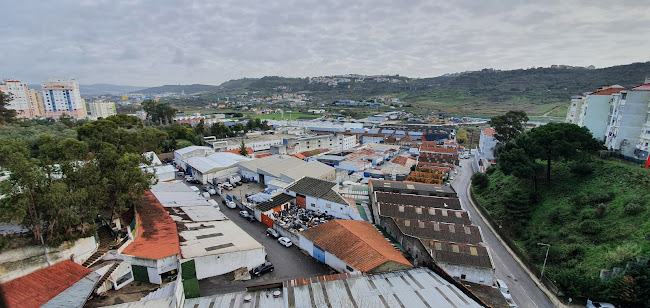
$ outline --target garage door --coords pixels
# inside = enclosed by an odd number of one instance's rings
[[[313,257],[319,261],[323,263],[325,263],[325,253],[323,249],[314,244],[313,247]]]
[[[301,195],[296,195],[296,202],[301,208],[305,209],[306,207],[306,200],[305,196]]]
[[[273,226],[273,220],[265,215],[263,214],[261,214],[261,222],[268,226],[272,228]]]

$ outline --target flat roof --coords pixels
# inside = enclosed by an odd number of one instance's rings
[[[447,197],[429,196],[406,194],[390,193],[375,191],[375,201],[378,203],[401,205],[406,205],[430,208],[438,208],[458,210],[462,210],[461,204],[459,199],[454,197]]]
[[[179,182],[163,182],[152,186],[151,191],[153,194],[164,207],[198,206],[206,206],[213,207],[206,199],[190,189],[185,183]]]
[[[159,259],[180,253],[179,247],[178,236],[175,223],[167,213],[162,205],[149,190],[145,195],[137,208],[136,215],[138,222],[138,237],[121,253],[141,258],[154,259]]]
[[[197,150],[205,150],[214,152],[212,148],[205,146],[189,146],[184,148],[175,150],[174,152],[180,155],[183,155],[191,152]]]
[[[220,210],[212,206],[184,206],[179,208],[194,222],[209,221],[217,221],[226,220],[227,218]]]
[[[258,172],[258,169],[266,166],[273,165],[278,165],[282,166],[286,169],[293,167],[298,166],[305,163],[304,161],[295,157],[291,155],[272,155],[261,158],[239,163],[239,166],[250,170],[254,172]]]
[[[306,176],[314,177],[319,178],[324,175],[329,173],[335,171],[335,168],[320,162],[316,161],[311,161],[296,167],[283,171],[281,175],[289,178],[294,181]]]
[[[432,271],[426,268],[414,269],[376,274],[362,275],[358,273],[348,273],[290,280],[283,282],[283,287],[250,292],[242,292],[223,294],[205,297],[185,299],[185,308],[202,307],[243,306],[272,308],[281,307],[392,307],[450,307],[463,308],[474,307],[478,308],[482,306],[451,284]],[[274,291],[280,291],[281,296],[276,298],[272,296]],[[252,296],[250,302],[245,304],[244,299],[248,295]]]
[[[208,255],[212,255],[256,249],[265,249],[262,245],[240,228],[233,222],[229,220],[224,220],[220,221],[216,221],[189,223],[183,224],[188,230],[184,231],[180,231],[179,235],[181,239],[180,246],[181,254],[183,258],[194,258]]]

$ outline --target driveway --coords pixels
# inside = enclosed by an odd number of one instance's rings
[[[504,280],[509,287],[512,297],[518,306],[524,308],[540,308],[555,307],[548,298],[537,286],[526,272],[519,265],[487,226],[487,223],[482,220],[470,200],[467,191],[472,173],[472,159],[463,159],[461,162],[461,168],[452,185],[458,194],[464,208],[470,213],[470,217],[473,224],[479,226],[482,230],[484,241],[489,248],[496,270],[496,274],[497,278]]]
[[[209,278],[199,281],[200,291],[201,296],[205,296],[242,291],[248,286],[277,282],[292,279],[326,275],[336,273],[328,266],[319,262],[300,250],[295,245],[288,248],[283,246],[274,238],[266,235],[267,226],[258,221],[250,222],[246,220],[239,215],[240,208],[231,209],[224,206],[219,207],[227,217],[264,246],[267,254],[267,260],[271,262],[275,267],[273,272],[266,273],[259,277],[254,277],[250,280],[246,281],[233,281],[227,277],[222,276]],[[236,194],[241,190],[242,196],[248,191],[260,191],[256,184],[244,184],[237,189]],[[216,195],[212,197],[221,205],[221,198]]]

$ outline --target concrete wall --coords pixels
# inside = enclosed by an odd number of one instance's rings
[[[356,270],[351,271],[347,269],[348,264],[347,264],[334,255],[327,251],[324,251],[325,261],[324,263],[341,273],[359,272]],[[313,257],[313,252],[314,246],[313,242],[312,242],[303,236],[299,234],[299,247]]]
[[[174,255],[156,260],[136,257],[121,254],[115,257],[129,262],[133,265],[146,267],[148,274],[150,283],[159,284],[162,282],[160,275],[164,273],[168,272],[172,270],[179,270],[178,266],[179,264],[177,255]]]
[[[417,266],[426,266],[434,263],[433,259],[429,253],[417,238],[412,237],[403,235],[394,222],[391,218],[381,216],[379,220],[380,224],[388,234],[389,234],[398,242],[403,246],[415,261]]]
[[[648,108],[650,97],[650,91],[628,91],[625,101],[624,110],[620,111],[620,119],[616,138],[615,139],[614,149],[619,149],[623,155],[630,157],[634,157],[634,151],[641,135],[642,129],[648,115]]]
[[[318,210],[322,212],[327,214],[332,215],[338,218],[347,219],[362,220],[360,216],[350,208],[350,206],[346,204],[345,205],[309,196],[306,196],[306,209],[314,210]]]
[[[612,97],[611,95],[588,95],[586,100],[587,104],[584,115],[584,126],[588,128],[595,138],[600,141],[604,140],[606,128],[607,128],[608,120],[610,109],[610,105],[609,103]]]
[[[494,269],[477,268],[466,266],[462,266],[450,264],[442,263],[437,263],[441,268],[445,270],[448,274],[458,280],[461,279],[467,281],[481,284],[485,285],[492,286],[494,282],[494,276],[495,272]],[[462,275],[466,275],[464,279],[462,279]]]
[[[266,256],[264,248],[256,249],[213,255],[211,255],[194,258],[196,269],[196,274],[198,280],[220,275],[230,272],[242,267],[246,267],[250,270],[265,262]]]
[[[94,236],[80,239],[74,242],[65,242],[60,246],[55,248],[51,248],[38,245],[31,246],[8,250],[0,253],[0,284],[26,275],[49,266],[43,252],[47,249],[47,254],[51,264],[55,264],[65,260],[69,260],[71,256],[74,256],[74,262],[80,264],[86,261],[97,249],[97,243]]]

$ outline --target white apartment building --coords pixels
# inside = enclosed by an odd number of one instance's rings
[[[88,103],[88,109],[89,115],[91,119],[95,120],[99,118],[106,118],[113,115],[117,115],[116,111],[115,102],[110,102],[98,101],[94,102]]]
[[[567,112],[567,115],[565,121],[567,123],[578,124],[578,121],[580,117],[580,111],[581,113],[583,102],[584,104],[585,97],[581,96],[575,96],[571,97],[571,102]]]
[[[588,94],[584,100],[582,105],[577,124],[580,126],[587,127],[594,137],[601,142],[604,141],[607,129],[608,121],[610,114],[610,104],[613,94],[626,90],[621,86],[615,85],[610,87],[604,87],[595,92]]]
[[[647,158],[648,152],[648,144],[650,141],[650,135],[648,117],[650,110],[650,83],[617,93],[613,98],[611,104],[611,115],[609,118],[606,134],[605,145],[608,149],[620,151],[621,154],[630,157],[634,157]]]
[[[355,146],[357,142],[356,139],[356,135],[333,134],[331,135],[321,135],[302,137],[284,139],[283,143],[291,154],[318,149],[341,150],[349,149]]]
[[[32,105],[29,94],[29,90],[26,84],[20,81],[11,79],[5,79],[0,84],[0,91],[5,92],[5,94],[9,95],[10,99],[9,103],[7,104],[7,108],[11,109],[16,111],[16,118],[35,118],[35,111]]]
[[[80,95],[79,86],[78,82],[74,79],[52,78],[42,83],[42,90],[45,113],[45,117],[58,118],[63,115],[68,115],[76,119],[88,117],[85,104]]]

